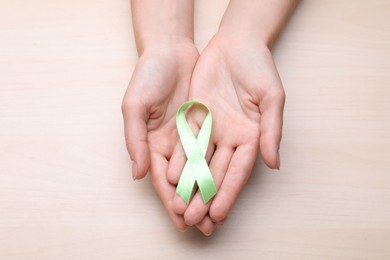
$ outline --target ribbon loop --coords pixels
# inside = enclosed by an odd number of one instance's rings
[[[176,116],[176,122],[179,135],[183,148],[187,158],[187,161],[183,169],[176,191],[188,205],[196,183],[201,193],[202,197],[205,204],[216,194],[217,190],[216,186],[205,158],[210,138],[212,126],[212,116],[211,111],[208,107],[201,103],[196,101],[187,101],[179,109]],[[206,108],[208,112],[197,137],[193,133],[185,117],[185,112],[192,104],[198,104]]]

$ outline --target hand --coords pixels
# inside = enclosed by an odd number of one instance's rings
[[[218,190],[212,201],[204,205],[200,193],[196,193],[188,206],[176,193],[173,206],[175,214],[184,214],[185,224],[190,225],[199,224],[208,214],[214,223],[224,223],[239,194],[249,177],[255,161],[259,148],[265,163],[271,168],[279,168],[280,161],[278,152],[282,134],[282,124],[285,96],[282,84],[269,49],[257,41],[217,33],[201,55],[193,73],[190,90],[190,98],[205,103],[211,108],[213,115],[213,128],[208,152],[206,156]],[[168,180],[172,185],[176,185],[185,162],[185,157],[181,145],[178,144],[171,159],[168,171]],[[188,121],[196,133],[203,122],[204,113],[195,108],[188,112]]]
[[[133,179],[142,179],[150,168],[151,178],[155,189],[160,197],[169,216],[176,227],[180,230],[184,230],[188,227],[184,222],[183,216],[173,212],[173,199],[175,192],[175,186],[169,183],[166,176],[168,163],[173,151],[174,145],[178,139],[175,121],[175,115],[178,108],[188,97],[188,93],[192,72],[199,55],[197,50],[191,41],[185,41],[160,45],[143,50],[135,69],[122,103],[122,107],[125,129],[126,145],[133,163],[132,167]]]

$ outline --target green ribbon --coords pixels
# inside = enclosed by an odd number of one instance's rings
[[[196,101],[188,101],[181,105],[176,116],[176,122],[179,135],[183,148],[187,158],[187,161],[183,169],[176,191],[188,205],[192,195],[196,184],[200,191],[205,205],[216,193],[217,189],[205,158],[210,138],[212,126],[212,117],[211,110],[205,105]],[[186,109],[194,104],[198,104],[206,108],[208,112],[197,137],[196,138],[186,119],[185,114]]]

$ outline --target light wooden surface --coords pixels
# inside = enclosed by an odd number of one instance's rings
[[[129,158],[125,149],[120,104],[137,57],[133,41],[129,0],[76,1],[22,0],[12,1],[0,0],[0,259],[270,259],[390,259],[390,1],[364,1],[302,1],[275,48],[274,53],[287,95],[281,171],[269,171],[259,159],[248,185],[240,197],[227,223],[208,239],[194,230],[181,234],[173,228],[148,180],[132,182]],[[196,0],[196,42],[201,50],[217,28],[228,0]]]

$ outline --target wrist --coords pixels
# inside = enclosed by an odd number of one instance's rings
[[[183,64],[191,63],[196,61],[199,56],[199,52],[192,41],[173,38],[175,39],[165,39],[162,41],[160,41],[156,44],[152,42],[149,44],[144,45],[142,50],[139,54],[139,59],[145,61],[154,61],[158,63],[169,64],[177,66],[176,70],[180,70]]]
[[[267,41],[263,37],[259,37],[259,35],[255,35],[248,33],[244,33],[231,28],[227,29],[220,30],[216,33],[211,42],[216,42],[221,49],[225,52],[230,52],[232,51],[242,53],[248,50],[254,50],[252,49],[263,50],[269,52],[271,49]]]
[[[270,50],[276,40],[289,16],[297,4],[298,0],[247,0],[243,1],[237,0],[230,0],[229,5],[223,17],[220,27],[220,32],[232,35],[236,37],[253,40],[266,45]]]
[[[159,51],[169,49],[178,49],[186,47],[194,46],[194,42],[192,36],[186,36],[171,34],[158,35],[158,34],[145,34],[141,35],[136,35],[136,42],[137,50],[140,57],[144,52],[149,52],[154,50]]]
[[[265,27],[264,21],[261,14],[263,7],[263,1],[257,1],[259,0],[252,1],[248,0],[244,1],[239,1],[231,0],[227,9],[223,17],[218,31],[221,35],[225,35],[231,38],[238,39],[236,40],[251,41],[249,42],[255,41],[259,44],[264,45],[270,47],[272,40],[271,33]]]
[[[194,29],[193,26],[194,4],[193,0],[166,0],[162,1],[148,0],[132,0],[131,2],[132,18],[135,38],[139,54],[141,54],[144,50],[157,45],[162,45],[166,46],[171,44],[175,45],[182,42],[193,42],[193,33]]]
[[[268,34],[264,31],[262,31],[256,28],[251,28],[251,25],[240,22],[239,24],[221,24],[221,25],[217,34],[230,41],[237,43],[255,44],[255,45],[269,49],[271,48],[275,38],[271,36],[273,35]]]

